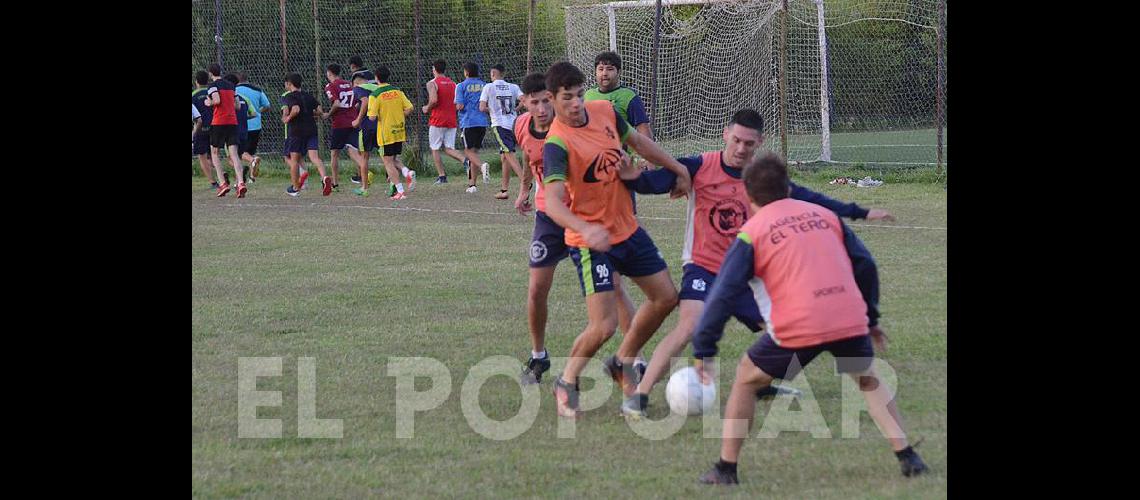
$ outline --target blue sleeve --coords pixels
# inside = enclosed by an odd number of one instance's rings
[[[877,266],[870,252],[848,226],[841,221],[845,246],[852,263],[854,277],[867,306],[867,313],[870,326],[877,326],[880,314],[878,309],[879,297],[879,280],[877,272]]]
[[[621,115],[616,106],[613,107],[614,110],[617,128],[618,130],[618,136],[620,137],[623,144],[626,142],[630,128],[629,124],[625,120]]]
[[[791,198],[816,204],[827,208],[837,214],[838,216],[853,219],[866,219],[869,210],[860,207],[854,203],[845,203],[835,200],[824,195],[791,182],[792,191]]]
[[[556,144],[548,142],[543,146],[543,183],[548,184],[556,180],[565,182],[568,162],[568,155],[566,150]]]
[[[460,83],[456,88],[455,94],[453,100],[455,104],[464,104],[463,96],[466,88],[464,83]]]
[[[705,309],[692,336],[693,356],[701,359],[717,355],[717,344],[722,336],[725,325],[733,313],[733,307],[741,293],[750,293],[749,281],[753,278],[754,246],[743,239],[736,239],[726,253],[719,273],[705,302]]]
[[[635,127],[644,123],[649,123],[649,119],[646,112],[643,102],[640,98],[640,96],[634,96],[627,108],[629,119],[629,124]]]
[[[662,168],[644,172],[636,179],[631,181],[624,181],[628,189],[640,194],[662,194],[670,192],[674,187],[677,175],[666,169]],[[678,162],[682,163],[688,170],[691,178],[695,177],[703,161],[700,156],[677,158]]]

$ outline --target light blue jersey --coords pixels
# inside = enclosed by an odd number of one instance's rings
[[[490,120],[487,114],[479,110],[479,102],[483,87],[487,84],[478,78],[472,77],[465,80],[457,85],[455,95],[455,103],[464,105],[464,109],[459,112],[459,128],[480,127],[486,127],[490,126]]]
[[[270,106],[270,101],[264,92],[260,89],[247,83],[241,83],[236,88],[236,92],[247,99],[253,106],[256,117],[249,118],[248,123],[248,131],[256,131],[262,129],[261,114],[261,108]]]

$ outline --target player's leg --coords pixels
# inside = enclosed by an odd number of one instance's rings
[[[636,307],[629,294],[628,289],[624,283],[620,275],[615,275],[614,283],[616,295],[618,302],[619,329],[623,336],[630,330],[632,319],[636,312]],[[641,351],[639,351],[634,362],[634,368],[643,375],[647,365]]]
[[[588,324],[574,341],[564,372],[555,380],[554,391],[558,415],[565,417],[576,417],[578,413],[578,377],[590,359],[598,350],[615,332],[617,324],[616,303],[614,299],[612,280],[613,268],[606,253],[594,251],[584,247],[570,249],[570,254],[575,264],[587,307]]]
[[[339,183],[339,163],[340,149],[330,149],[330,160],[329,164],[331,172],[331,176],[333,185],[335,188]]]
[[[529,271],[527,307],[528,325],[532,343],[532,353],[523,372],[522,383],[539,383],[543,373],[551,367],[546,351],[544,341],[548,314],[548,298],[557,264],[569,254],[564,241],[564,230],[542,212],[537,212],[529,253]]]
[[[210,183],[214,188],[218,188],[218,184],[214,177],[214,174],[211,170],[212,165],[208,154],[197,154],[201,173]]]
[[[725,408],[720,459],[713,468],[700,477],[699,481],[708,484],[738,484],[736,468],[743,443],[751,429],[756,407],[756,391],[770,384],[774,378],[751,361],[750,356],[746,353],[737,365],[735,377]]]
[[[386,145],[382,158],[383,165],[390,181],[394,179],[396,180],[400,179],[400,173],[396,165],[396,158],[394,154],[391,156],[389,150],[391,145]],[[396,196],[402,198],[404,190],[403,187],[403,182],[396,184],[397,192]]]

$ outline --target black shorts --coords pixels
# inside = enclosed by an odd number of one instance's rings
[[[479,150],[484,139],[486,131],[486,127],[468,127],[461,130],[465,149],[472,149]]]
[[[210,154],[210,137],[209,133],[200,131],[198,134],[194,135],[192,143],[192,155]]]
[[[818,355],[825,351],[830,352],[836,360],[836,370],[841,373],[858,373],[870,369],[875,353],[869,335],[861,335],[814,346],[797,349],[787,349],[776,344],[769,334],[765,333],[747,351],[750,360],[765,373],[777,379],[791,380]]]
[[[212,125],[210,131],[210,146],[218,148],[223,148],[229,145],[240,146],[238,135],[238,125]]]
[[[384,145],[382,148],[382,156],[389,157],[400,156],[404,142],[401,141],[390,144]]]
[[[239,154],[249,153],[251,155],[256,155],[261,131],[260,129],[256,130],[248,131],[246,139],[239,147]]]
[[[356,129],[352,128],[332,128],[328,138],[328,145],[330,150],[343,150],[347,145],[355,143],[357,139]]]

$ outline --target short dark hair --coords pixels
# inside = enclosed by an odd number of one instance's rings
[[[493,66],[492,69],[496,70],[501,73],[505,73],[505,66],[500,63]]]
[[[585,83],[585,76],[579,69],[569,62],[562,61],[554,64],[549,67],[546,73],[546,89],[556,94],[564,88],[568,89]]]
[[[240,82],[247,82],[248,80],[247,75],[243,70],[242,72],[238,72],[237,75],[239,79]]]
[[[334,75],[339,77],[342,71],[342,67],[339,64],[333,63],[328,65],[326,69]]]
[[[375,75],[369,70],[362,70],[353,74],[354,78],[358,77],[364,79],[365,81],[369,81],[375,79]]]
[[[789,178],[786,164],[781,157],[771,152],[766,152],[748,161],[743,170],[743,178],[748,196],[756,205],[762,206],[789,196]]]
[[[477,77],[479,73],[479,66],[472,62],[468,62],[463,65],[464,71],[468,77]]]
[[[390,71],[385,65],[381,65],[376,68],[375,75],[376,73],[376,79],[380,82],[387,82],[391,75]]]
[[[286,75],[285,80],[290,83],[294,86],[299,89],[302,83],[302,77],[299,73],[293,72]]]
[[[209,84],[209,75],[205,70],[200,70],[195,73],[194,78],[197,83],[201,85],[205,85]]]
[[[762,134],[764,130],[764,124],[762,116],[756,111],[752,109],[741,109],[734,114],[730,124],[736,124],[753,129]]]
[[[238,76],[236,74],[232,73],[227,73],[222,79],[227,81],[231,83],[236,86],[239,82]]]
[[[521,84],[520,88],[523,94],[530,94],[536,92],[541,92],[546,90],[546,78],[544,74],[540,73],[531,73],[524,78]]]
[[[208,71],[212,76],[219,77],[221,76],[222,68],[220,64],[216,63],[210,63],[207,68]]]
[[[446,70],[446,62],[442,59],[438,59],[432,63],[432,67],[440,74],[444,74]]]
[[[349,59],[349,63],[350,65],[354,65],[358,67],[363,67],[364,65],[361,57],[359,56],[351,56]]]
[[[606,64],[613,65],[619,72],[621,69],[621,58],[617,53],[610,51],[606,51],[598,54],[595,58],[594,63],[596,69],[598,65],[605,63]]]

